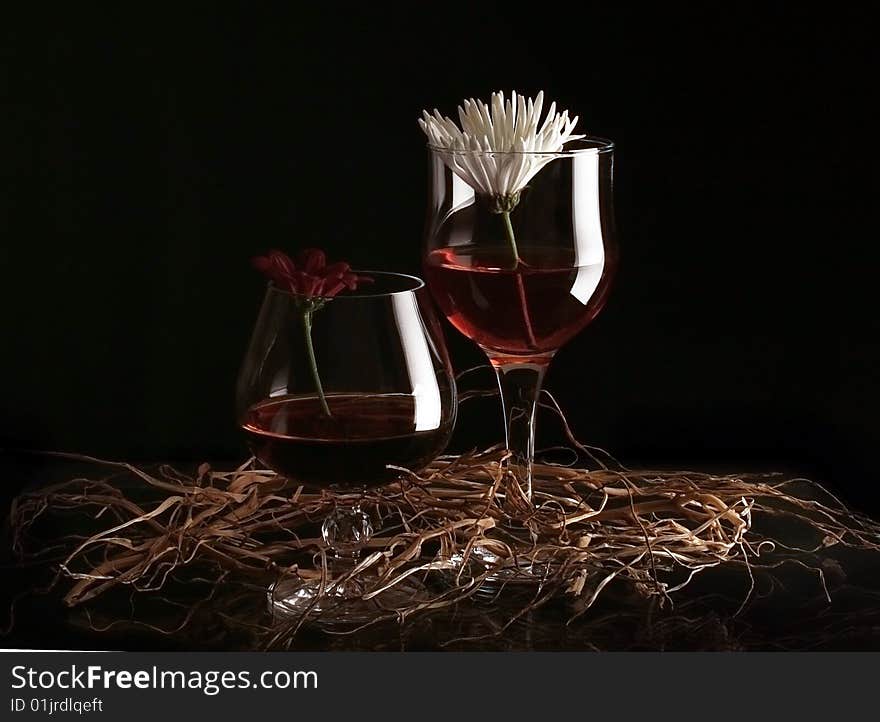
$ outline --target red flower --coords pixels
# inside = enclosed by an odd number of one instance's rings
[[[335,296],[344,289],[355,290],[360,283],[372,282],[372,278],[357,275],[351,271],[349,263],[339,262],[327,265],[325,253],[319,249],[305,249],[298,254],[295,261],[281,251],[272,249],[264,256],[258,256],[252,259],[253,266],[269,278],[279,289],[310,298],[315,297],[329,298]]]

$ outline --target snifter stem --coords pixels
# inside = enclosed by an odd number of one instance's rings
[[[373,530],[369,515],[362,510],[359,501],[346,504],[340,504],[327,516],[322,525],[322,537],[328,548],[333,552],[336,562],[353,566],[357,564],[362,550],[372,536]]]

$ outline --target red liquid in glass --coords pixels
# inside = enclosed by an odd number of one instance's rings
[[[433,250],[425,260],[425,272],[430,290],[444,314],[457,329],[488,351],[501,355],[536,357],[554,352],[591,322],[601,310],[606,299],[611,268],[609,262],[577,266],[573,252],[554,248],[524,248],[520,250],[521,263],[514,268],[510,248],[485,249],[466,245]]]
[[[242,421],[242,427],[254,455],[268,467],[295,480],[318,487],[340,484],[352,487],[380,485],[399,477],[400,472],[386,468],[390,464],[418,471],[442,451],[448,439],[450,427],[446,422],[433,429],[416,431],[416,408],[413,396],[395,395],[333,395],[328,397],[332,418],[324,415],[317,397],[281,397],[265,400],[251,407]]]

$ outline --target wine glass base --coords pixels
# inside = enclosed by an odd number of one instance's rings
[[[339,626],[355,626],[366,624],[396,611],[410,608],[419,601],[427,598],[427,591],[419,581],[408,578],[368,600],[361,599],[364,588],[361,582],[354,580],[327,588],[320,594],[321,580],[283,579],[270,586],[267,592],[268,607],[276,621],[289,622],[305,618],[311,623],[326,627]]]
[[[534,587],[545,581],[549,575],[546,565],[523,558],[509,560],[497,555],[487,547],[476,545],[471,550],[466,563],[461,552],[454,554],[451,559],[456,568],[453,574],[459,578],[463,568],[470,578],[481,578],[480,586],[475,595],[477,599],[492,599],[506,589],[513,590]]]

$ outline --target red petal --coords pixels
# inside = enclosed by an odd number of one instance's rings
[[[312,297],[320,295],[320,290],[322,282],[320,278],[303,273],[301,276],[301,283],[297,292],[307,297]]]
[[[322,296],[333,297],[346,288],[353,290],[357,288],[358,284],[372,282],[372,278],[351,273],[349,263],[341,261],[328,265],[325,253],[319,249],[309,248],[301,251],[298,255],[296,263],[282,251],[273,248],[264,256],[256,256],[251,261],[253,267],[262,273],[281,289],[308,297]]]
[[[350,272],[343,275],[341,279],[342,281],[349,289],[354,290],[362,283],[368,283],[373,282],[372,278],[365,276],[360,276]]]
[[[341,277],[350,270],[350,265],[345,262],[337,262],[326,266],[322,274],[325,277]]]
[[[290,283],[290,273],[286,272],[287,265],[283,259],[279,259],[276,255],[270,255],[268,256],[259,256],[252,259],[252,264],[254,268],[262,273],[272,282],[281,289],[285,289],[289,287]]]
[[[347,286],[343,281],[336,281],[334,284],[329,286],[325,285],[322,295],[325,297],[334,297]]]
[[[295,263],[293,261],[288,255],[280,251],[272,249],[268,254],[270,259],[279,272],[287,276],[291,275],[296,269]]]
[[[306,276],[300,271],[295,271],[289,278],[289,291],[296,293],[302,293],[305,283]]]
[[[254,268],[260,272],[267,273],[272,266],[272,262],[268,257],[262,256],[256,256],[251,259],[251,263]]]
[[[299,255],[300,266],[306,273],[314,275],[319,274],[326,267],[326,255],[321,249],[304,249]]]

